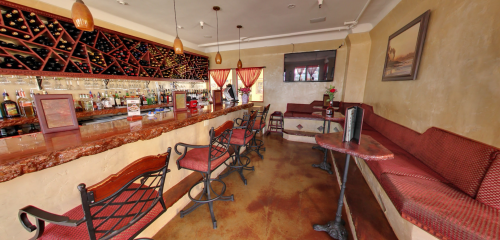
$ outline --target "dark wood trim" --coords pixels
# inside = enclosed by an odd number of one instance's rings
[[[387,48],[385,55],[385,63],[384,65],[382,81],[388,81],[411,80],[416,80],[418,73],[421,58],[427,32],[430,15],[431,10],[429,10],[399,30],[390,36],[388,41]],[[385,77],[385,71],[387,67],[388,59],[387,53],[389,50],[391,40],[407,30],[412,27],[417,23],[421,23],[416,46],[415,47],[415,57],[413,62],[411,71],[410,75],[397,76],[393,77]]]

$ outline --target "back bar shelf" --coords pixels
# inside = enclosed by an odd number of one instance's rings
[[[0,1],[1,16],[0,21],[0,74],[7,75],[20,75],[113,79],[124,79],[164,81],[207,81],[209,68],[208,57],[185,51],[184,55],[176,55],[172,47],[111,30],[96,26],[93,32],[87,32],[76,29],[71,19],[10,2]]]

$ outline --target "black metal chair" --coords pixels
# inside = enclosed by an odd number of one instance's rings
[[[89,239],[93,240],[100,239],[132,239],[136,236],[158,217],[165,212],[167,208],[163,199],[163,188],[166,175],[168,171],[171,148],[169,148],[167,153],[156,156],[148,156],[135,161],[119,172],[88,188],[83,184],[77,185],[80,193],[82,204],[62,215],[50,213],[33,206],[27,206],[19,210],[19,219],[23,227],[30,232],[37,231],[33,239]],[[36,226],[29,221],[28,214],[36,219]],[[45,227],[45,222],[51,223]]]
[[[230,142],[236,154],[232,157],[233,161],[229,164],[225,165],[231,169],[226,173],[218,177],[221,179],[225,178],[233,172],[238,172],[241,178],[245,185],[247,185],[247,181],[243,174],[243,170],[249,170],[254,171],[254,167],[247,167],[251,163],[249,156],[242,156],[240,153],[241,147],[246,146],[251,140],[253,136],[253,127],[257,116],[257,112],[253,112],[251,115],[245,114],[242,121],[247,122],[246,125],[233,128],[233,134]],[[246,160],[243,164],[241,158],[246,158]]]
[[[257,114],[257,115],[253,128],[254,134],[250,142],[247,144],[246,149],[244,153],[242,153],[242,156],[246,156],[252,152],[256,152],[261,158],[262,159],[264,158],[260,151],[264,151],[266,150],[264,146],[263,140],[259,139],[258,140],[256,136],[260,131],[261,133],[266,126],[267,113],[268,114],[270,108],[270,104],[266,106],[262,112]],[[240,126],[246,126],[247,122],[243,121],[243,119],[238,119],[234,122]],[[240,121],[240,123],[237,122]]]
[[[183,143],[179,143],[175,145],[175,150],[177,154],[182,154],[180,158],[177,161],[177,165],[180,170],[182,168],[202,173],[203,180],[192,186],[188,193],[189,198],[194,202],[194,205],[187,209],[180,212],[180,217],[182,218],[196,209],[201,206],[208,203],[214,229],[217,229],[217,223],[214,215],[213,206],[213,201],[234,201],[234,196],[223,196],[226,190],[226,185],[221,179],[211,179],[211,173],[224,163],[231,155],[229,142],[231,141],[232,129],[235,123],[232,121],[227,121],[216,129],[212,128],[209,133],[210,139],[209,145],[190,145]],[[193,198],[191,194],[192,189],[203,182],[203,188],[201,196],[197,199]],[[220,193],[216,193],[211,184],[211,181],[216,181],[222,183],[222,189]],[[178,150],[178,146],[184,147],[183,154]],[[215,197],[210,196],[212,191]],[[188,147],[193,149],[188,151]]]

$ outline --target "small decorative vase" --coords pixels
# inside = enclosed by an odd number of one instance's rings
[[[331,116],[334,114],[333,101],[330,101],[330,105],[329,106],[326,110],[326,115]]]
[[[249,95],[247,94],[242,94],[242,102],[243,104],[247,104],[249,100]]]

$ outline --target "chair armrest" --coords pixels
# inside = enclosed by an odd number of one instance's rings
[[[234,119],[234,121],[236,125],[241,126],[245,121],[245,120],[241,118],[238,118]],[[238,122],[239,121],[241,122]]]
[[[177,143],[174,148],[175,152],[180,155],[181,155],[177,160],[177,165],[179,170],[180,168],[179,161],[183,159],[185,157],[188,148],[207,148],[210,146],[208,145],[191,145],[184,143]],[[180,146],[184,147],[184,151],[183,153],[178,150],[178,146]]]
[[[28,232],[32,232],[37,230],[35,237],[32,239],[36,239],[42,236],[45,228],[45,221],[58,225],[65,226],[74,227],[78,226],[86,220],[83,218],[79,220],[72,220],[68,217],[55,214],[48,212],[33,206],[29,205],[19,210],[18,217],[22,225]],[[36,218],[36,227],[31,223],[27,216],[28,214]]]

